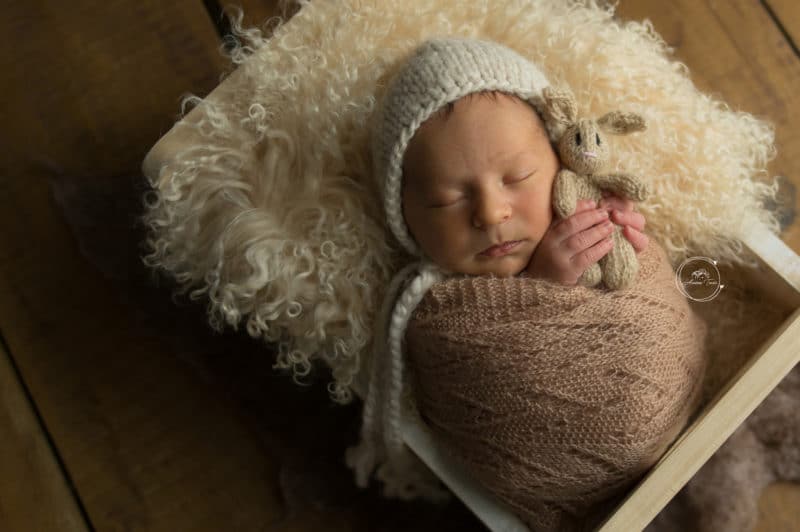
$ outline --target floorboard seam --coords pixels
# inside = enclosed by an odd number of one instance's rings
[[[2,329],[0,329],[0,345],[7,355],[14,374],[34,415],[36,420],[40,427],[48,445],[66,482],[67,487],[74,499],[88,531],[95,532],[94,528],[79,493],[51,435],[35,402],[30,391],[14,358],[13,353],[5,339]]]
[[[783,36],[786,41],[791,48],[797,58],[800,59],[800,50],[791,35],[772,8],[769,4],[768,0],[760,0],[760,3]]]

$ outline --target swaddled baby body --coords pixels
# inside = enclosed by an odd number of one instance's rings
[[[413,239],[438,266],[457,274],[431,287],[408,322],[406,350],[418,411],[451,454],[472,474],[537,530],[565,530],[580,527],[592,506],[616,494],[653,465],[686,422],[699,397],[703,360],[700,344],[704,330],[674,286],[672,272],[662,249],[641,233],[645,221],[627,199],[608,197],[598,210],[586,206],[564,221],[553,219],[551,191],[560,164],[535,109],[518,98],[500,93],[481,93],[460,98],[421,125],[406,150],[403,179],[403,213]],[[611,226],[605,205],[623,207],[612,216],[619,223],[629,222],[626,234],[642,258],[642,278],[625,295],[575,286],[583,271],[610,251]]]
[[[552,204],[553,185],[560,164],[540,115],[547,80],[537,67],[513,51],[496,43],[466,39],[435,39],[416,50],[389,85],[378,115],[373,147],[375,174],[381,186],[388,226],[403,249],[421,260],[402,269],[389,286],[378,319],[378,335],[363,416],[361,444],[348,450],[347,461],[364,487],[374,466],[388,496],[406,498],[439,496],[422,469],[413,467],[400,431],[401,403],[417,410],[451,455],[535,530],[567,530],[579,526],[592,505],[624,488],[653,463],[682,428],[696,404],[704,366],[702,343],[705,330],[675,286],[664,251],[643,234],[645,220],[625,198],[605,197],[598,206],[580,202],[571,217],[555,220]],[[582,273],[610,251],[613,223],[620,225],[642,264],[638,280],[627,290],[614,291],[577,285]],[[409,381],[403,374],[405,361],[409,367]]]
[[[637,281],[625,291],[600,290],[581,286],[570,287],[535,278],[455,275],[432,285],[414,311],[406,331],[406,354],[416,408],[440,445],[469,473],[528,523],[532,530],[577,530],[589,525],[612,501],[652,466],[681,431],[698,405],[706,361],[702,347],[706,329],[674,284],[674,275],[662,247],[654,242],[639,255],[640,269]]]

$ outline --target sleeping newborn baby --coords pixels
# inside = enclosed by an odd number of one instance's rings
[[[580,201],[575,215],[563,220],[553,220],[552,187],[560,165],[543,122],[533,107],[516,96],[500,92],[483,92],[469,94],[449,104],[424,122],[410,141],[404,157],[402,184],[403,215],[414,240],[432,261],[448,271],[473,275],[495,274],[503,277],[523,273],[574,286],[581,274],[610,251],[613,223],[624,226],[623,232],[638,253],[647,247],[648,237],[642,233],[645,222],[642,215],[633,211],[633,202],[612,196],[605,198],[597,210],[591,201]]]
[[[643,233],[645,222],[629,200],[608,196],[597,205],[582,201],[568,219],[554,219],[551,190],[560,165],[541,115],[546,77],[533,63],[498,43],[465,39],[436,39],[415,50],[388,85],[375,125],[373,158],[389,229],[404,250],[419,260],[402,269],[389,286],[379,315],[359,446],[347,450],[347,464],[356,470],[356,484],[365,487],[374,468],[387,496],[436,498],[436,490],[402,442],[401,418],[417,414],[449,456],[535,530],[570,530],[588,526],[596,506],[617,496],[645,473],[679,434],[698,405],[705,362],[702,351],[705,328],[675,286],[673,272],[662,248]],[[641,267],[635,283],[623,292],[578,285],[580,275],[609,252],[613,223],[624,226],[623,234],[635,249]]]

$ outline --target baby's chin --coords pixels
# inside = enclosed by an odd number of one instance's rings
[[[502,257],[477,257],[473,260],[463,262],[448,269],[455,272],[470,275],[494,275],[500,277],[510,277],[518,275],[525,269],[529,261],[529,257],[509,255]]]
[[[514,264],[501,264],[493,265],[482,270],[478,275],[487,275],[492,274],[499,277],[510,277],[519,275],[525,268],[526,264],[520,264],[519,261],[515,261]]]

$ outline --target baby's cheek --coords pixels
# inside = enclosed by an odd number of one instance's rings
[[[463,253],[464,243],[464,238],[462,232],[458,231],[451,220],[443,218],[436,218],[432,217],[419,231],[421,240],[424,242],[423,249],[431,259],[443,266],[452,267],[454,263],[460,260]]]
[[[552,208],[549,204],[539,205],[537,209],[533,212],[531,212],[530,218],[531,220],[529,230],[532,238],[538,243],[549,229],[555,219]]]

